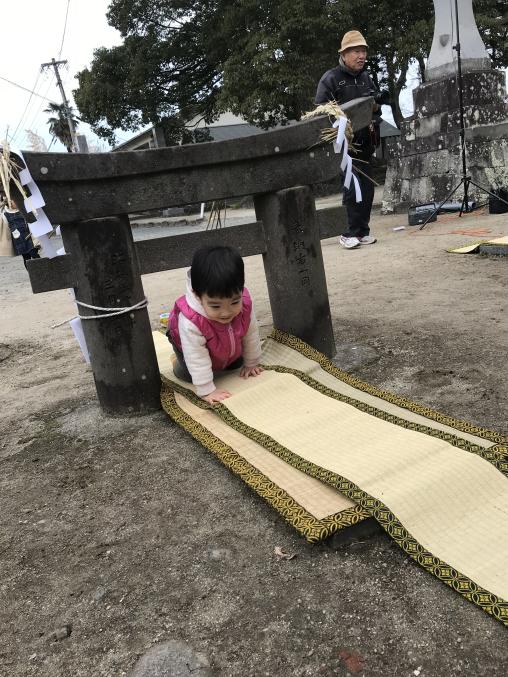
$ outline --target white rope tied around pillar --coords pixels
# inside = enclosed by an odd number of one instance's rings
[[[52,329],[56,328],[73,320],[77,317],[83,320],[94,320],[117,316],[131,312],[131,311],[140,310],[148,306],[148,301],[145,296],[143,300],[129,307],[116,307],[108,308],[91,305],[75,299],[77,305],[96,311],[100,311],[99,314],[93,315],[83,315],[79,314],[73,318],[67,319],[59,323],[52,325]]]

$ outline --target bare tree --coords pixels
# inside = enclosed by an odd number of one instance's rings
[[[45,141],[40,135],[35,132],[31,130],[25,130],[27,137],[30,150],[37,152],[47,152],[48,148]]]

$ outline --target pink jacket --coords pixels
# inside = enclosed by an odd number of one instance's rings
[[[169,319],[169,333],[177,348],[181,349],[198,396],[203,397],[215,390],[213,370],[219,371],[233,362],[242,354],[245,367],[253,367],[259,364],[261,353],[261,345],[258,326],[250,296],[245,288],[243,295],[242,312],[228,325],[208,320],[206,313],[199,299],[193,292],[190,277],[190,271],[187,271],[187,294],[177,301]]]
[[[196,326],[206,340],[206,346],[210,356],[213,371],[219,371],[224,369],[239,358],[243,352],[242,340],[249,330],[252,310],[252,302],[248,291],[245,287],[242,294],[242,311],[228,324],[224,324],[210,320],[189,305],[185,296],[180,297],[176,302],[169,319],[169,328],[172,340],[178,349],[182,352],[182,344],[179,329],[179,317],[181,313]]]

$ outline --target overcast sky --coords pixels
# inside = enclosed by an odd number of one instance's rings
[[[103,46],[109,47],[121,43],[120,35],[107,24],[105,16],[110,0],[3,0],[1,13],[3,26],[0,51],[0,76],[30,90],[35,88],[35,92],[61,104],[61,98],[52,69],[40,73],[41,64],[58,58],[68,61],[68,68],[61,68],[61,76],[68,98],[72,100],[72,90],[78,86],[74,75],[91,63],[94,49]],[[47,115],[42,112],[48,102],[21,89],[0,79],[0,140],[5,137],[8,126],[10,136],[16,132],[11,144],[22,149],[28,149],[25,129],[30,129],[44,137],[49,146],[51,138],[48,132]],[[65,150],[59,143],[54,143],[52,150]],[[81,125],[78,130],[88,134],[88,127]],[[67,8],[68,14],[64,37],[64,30]],[[125,137],[132,136],[125,132]]]

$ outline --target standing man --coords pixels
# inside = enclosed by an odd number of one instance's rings
[[[369,126],[356,132],[352,140],[358,152],[351,152],[354,167],[355,160],[363,160],[356,165],[368,177],[372,177],[372,156],[376,147],[381,113],[380,104],[386,102],[387,93],[380,93],[365,68],[368,46],[360,31],[352,30],[344,35],[339,52],[340,56],[339,65],[325,73],[319,81],[315,101],[317,105],[333,101],[342,104],[359,97],[374,97],[376,101],[373,123]],[[353,181],[349,188],[344,190],[343,202],[346,206],[348,221],[348,229],[339,239],[341,246],[348,250],[376,242],[376,238],[370,235],[369,224],[374,194],[374,183],[359,172],[354,172],[359,181],[362,193],[362,201],[357,204]]]

